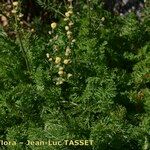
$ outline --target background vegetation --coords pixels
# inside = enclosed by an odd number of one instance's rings
[[[72,30],[75,43],[71,45],[72,53],[70,58],[72,63],[66,67],[66,70],[72,74],[72,78],[64,80],[63,84],[56,85],[57,71],[55,64],[47,59],[46,53],[53,57],[60,56],[65,59],[64,52],[67,42],[65,27],[64,15],[68,7],[68,1],[56,0],[36,0],[32,1],[28,0],[21,0],[16,8],[11,1],[6,2],[2,0],[0,3],[1,7],[0,46],[0,139],[3,140],[23,142],[23,145],[11,146],[0,145],[0,149],[13,150],[97,150],[148,150],[150,147],[150,51],[150,5],[149,1],[145,2],[141,11],[139,7],[131,10],[127,8],[125,12],[121,12],[120,8],[114,11],[116,7],[115,1],[110,10],[107,1],[102,0],[82,1],[77,0],[73,1],[73,10],[72,20],[74,24]],[[27,140],[47,140],[49,139],[55,140],[74,139],[90,139],[94,140],[94,145],[90,146],[26,146]],[[51,22],[57,22],[57,27],[51,35]],[[60,49],[59,53],[54,51],[54,45],[58,45]],[[11,11],[16,10],[16,12]]]

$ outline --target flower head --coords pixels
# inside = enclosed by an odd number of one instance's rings
[[[17,13],[17,10],[13,9],[11,12],[14,14]]]
[[[65,30],[69,31],[67,30],[69,30],[69,26],[65,26]]]
[[[67,8],[72,9],[73,9],[73,6],[71,5]]]
[[[68,18],[64,18],[64,21],[68,21],[70,19]]]
[[[56,57],[55,62],[57,64],[59,64],[61,62],[61,58],[60,57]]]
[[[54,21],[52,24],[51,22],[51,28],[54,29],[58,26],[57,25]]]
[[[74,13],[72,12],[74,11],[70,10],[67,12],[71,15]]]
[[[72,26],[73,24],[72,20],[70,23],[69,21],[69,26]]]
[[[61,76],[65,73],[63,72],[65,71],[61,70],[57,73]]]
[[[65,59],[64,61],[64,65],[65,63],[66,65],[70,63],[70,59]]]
[[[72,74],[70,73],[68,73],[67,76],[68,80],[71,76],[72,78]]]
[[[54,59],[50,58],[47,60],[51,61]]]
[[[68,46],[66,49],[65,56],[69,56],[70,52],[71,54],[71,50]]]
[[[50,58],[50,54],[48,52],[46,55],[47,58]]]
[[[57,80],[56,85],[60,85],[64,83],[62,82],[66,81],[62,78],[61,77],[57,78]]]
[[[103,17],[102,16],[101,21],[105,21],[105,17]]]
[[[65,15],[66,17],[70,17],[70,13],[68,12],[66,12]]]
[[[73,44],[76,40],[74,39],[72,40]]]
[[[67,31],[67,35],[71,35],[73,33],[71,31]]]
[[[48,35],[49,33],[51,36],[52,32],[53,31],[48,31]]]
[[[23,17],[23,14],[21,12],[19,15],[19,18]]]
[[[20,21],[20,24],[23,25],[24,24],[23,21]]]
[[[32,27],[31,32],[35,32],[35,29],[33,28]]]
[[[63,71],[64,69],[65,68],[61,67],[60,66],[59,71]]]
[[[13,6],[18,6],[18,2],[16,0],[14,3],[13,1]]]
[[[58,81],[57,80],[56,85],[60,85],[63,84],[63,81]]]

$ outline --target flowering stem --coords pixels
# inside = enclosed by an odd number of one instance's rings
[[[31,71],[28,59],[26,53],[25,49],[23,45],[21,37],[19,32],[17,32],[17,36],[19,41],[20,48],[21,50],[26,63],[27,69],[29,72],[30,74]]]
[[[20,49],[22,53],[23,57],[25,60],[25,61],[27,68],[28,71],[31,72],[28,59],[26,53],[25,48],[24,48],[20,34],[18,30],[18,25],[17,16],[15,13],[15,30],[17,38],[19,43]]]

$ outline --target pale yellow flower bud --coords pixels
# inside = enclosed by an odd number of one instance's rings
[[[65,51],[65,56],[69,56],[70,53],[66,52]]]
[[[12,7],[9,3],[9,6],[7,3],[6,9],[11,9]]]
[[[76,40],[74,39],[72,40],[73,44]]]
[[[68,18],[64,18],[64,21],[68,21],[70,19]]]
[[[65,73],[63,72],[65,71],[61,70],[57,73],[61,76]]]
[[[66,65],[70,63],[70,59],[65,59],[64,61],[64,65],[65,63]]]
[[[52,39],[57,40],[58,40],[58,37],[60,36],[57,35]]]
[[[70,4],[69,9],[73,9],[73,6],[71,5]]]
[[[69,22],[69,26],[72,26],[73,24],[73,22]]]
[[[58,81],[57,80],[56,85],[60,85],[63,84],[63,81]]]
[[[71,50],[68,46],[66,49],[65,56],[69,56],[70,52],[71,54]]]
[[[57,78],[57,80],[56,85],[60,85],[64,83],[63,82],[66,80],[62,78]]]
[[[49,33],[51,36],[52,32],[53,31],[48,31],[48,35]]]
[[[54,29],[58,26],[57,25],[54,21],[52,24],[51,22],[51,28]]]
[[[70,17],[70,13],[68,12],[66,12],[65,15],[66,17]]]
[[[70,73],[68,73],[67,76],[68,80],[71,76],[72,78],[72,74]]]
[[[50,54],[48,52],[46,55],[47,58],[50,58]]]
[[[7,12],[6,15],[8,18],[10,16],[10,12]]]
[[[33,29],[32,27],[31,32],[35,32],[34,27]]]
[[[23,25],[24,24],[23,21],[20,21],[20,24]]]
[[[63,71],[64,69],[65,68],[61,67],[60,66],[59,71]]]
[[[13,6],[18,6],[18,2],[16,0],[14,3],[13,1]]]
[[[59,68],[60,66],[60,64],[58,64],[54,67]]]
[[[11,12],[14,14],[17,13],[17,10],[13,9]]]
[[[20,19],[21,18],[17,17],[17,20],[20,21]]]
[[[60,57],[56,57],[55,62],[57,64],[59,64],[61,62],[61,58]]]
[[[71,50],[69,46],[67,46],[66,51],[69,51],[70,53]]]
[[[102,16],[101,21],[105,21],[105,17],[103,17]]]
[[[69,26],[65,26],[65,30],[69,31],[67,30],[69,30]]]
[[[19,18],[23,17],[23,14],[21,12],[18,16]]]
[[[67,35],[71,35],[73,33],[71,31],[67,31]]]
[[[74,13],[72,12],[74,11],[70,10],[67,12],[71,15]]]
[[[71,35],[67,35],[68,39],[71,39],[72,38]]]
[[[49,40],[50,44],[53,40],[51,39]]]
[[[66,49],[66,52],[71,53],[71,50],[68,46]]]
[[[52,61],[54,59],[50,58],[49,57],[49,61]]]

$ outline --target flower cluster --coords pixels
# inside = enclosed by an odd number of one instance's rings
[[[19,23],[21,24],[21,22],[23,15],[24,14],[20,13],[20,3],[16,1],[15,1],[11,3],[6,3],[2,6],[5,6],[1,9],[4,9],[3,14],[4,15],[0,14],[0,20],[2,21],[2,25],[3,27],[11,25],[14,26]],[[14,23],[15,21],[15,25]]]
[[[17,1],[13,2],[12,4],[10,3],[4,3],[2,6],[3,14],[0,14],[0,20],[2,24],[3,27],[7,27],[9,25],[8,22],[9,24],[9,19],[11,19],[13,14],[16,14],[18,10],[18,5],[19,5]]]
[[[22,26],[23,22],[21,20],[23,16],[23,15],[24,14],[20,13],[20,9],[19,4],[17,1],[14,1],[12,4],[12,9],[11,13],[14,15],[16,22],[19,22]]]
[[[13,10],[11,12],[15,14],[16,12],[17,14],[18,8],[18,4],[20,4],[16,1],[14,2],[13,3]]]
[[[65,47],[63,49],[63,54],[60,54],[60,45],[53,45],[53,49],[56,55],[57,56],[51,57],[49,53],[46,54],[47,57],[49,61],[53,62],[54,65],[57,70],[58,75],[55,81],[56,81],[56,85],[60,85],[64,83],[66,81],[72,77],[72,74],[68,72],[67,68],[69,67],[72,62],[71,58],[73,43],[74,45],[75,39],[74,40],[72,30],[73,24],[74,24],[72,20],[73,12],[72,0],[68,0],[68,8],[67,12],[65,12],[64,16],[65,16],[63,20],[65,21],[65,25],[64,28],[66,39],[67,39],[65,43]],[[51,25],[52,31],[49,31],[49,34],[54,34],[57,27],[58,26],[57,23],[53,22]],[[52,39],[56,41],[58,39],[58,35],[55,35]]]

